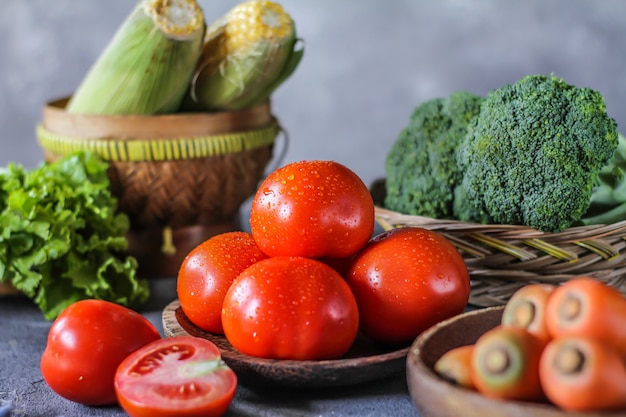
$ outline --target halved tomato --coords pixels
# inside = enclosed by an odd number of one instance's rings
[[[234,372],[222,361],[219,349],[211,342],[201,338],[189,336],[180,336],[162,339],[147,345],[128,356],[118,367],[115,377],[115,388],[120,406],[132,417],[162,417],[175,415],[192,417],[201,416],[215,417],[223,415],[228,409],[236,392],[237,378]]]

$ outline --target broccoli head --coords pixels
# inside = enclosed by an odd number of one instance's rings
[[[386,188],[385,207],[403,213],[438,218],[452,218],[453,210],[454,190],[461,178],[457,167],[456,156],[457,149],[466,132],[469,122],[478,114],[482,97],[461,90],[443,98],[436,98],[422,103],[413,110],[408,124],[402,131],[386,157]]]
[[[462,185],[470,203],[477,209],[486,213],[497,223],[525,225],[546,232],[558,232],[570,226],[581,218],[590,205],[590,198],[600,172],[613,156],[618,144],[616,122],[607,115],[604,100],[601,94],[591,89],[575,87],[554,76],[529,75],[510,85],[491,91],[483,100],[479,115],[473,119],[458,152],[459,169],[463,172]]]

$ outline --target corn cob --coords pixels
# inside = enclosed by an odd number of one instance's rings
[[[260,0],[253,0],[238,5],[216,22],[208,26],[202,55],[198,62],[197,69],[193,79],[188,100],[184,103],[189,109],[202,110],[239,110],[266,101],[275,89],[291,75],[301,60],[304,51],[296,35],[295,24],[290,15],[286,13],[281,5],[270,1]]]
[[[206,27],[202,11],[195,0],[140,0],[122,24],[92,67],[65,108],[72,113],[105,114],[145,114],[168,113],[178,110],[187,90],[197,61],[201,54]]]

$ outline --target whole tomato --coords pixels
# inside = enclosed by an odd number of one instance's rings
[[[291,163],[274,171],[263,181],[253,199],[251,208],[250,221],[251,232],[260,248],[270,256],[300,256],[314,258],[330,257],[339,258],[347,257],[355,253],[371,238],[375,223],[373,200],[367,187],[355,173],[343,165],[333,161],[314,160]]]
[[[114,386],[114,377],[116,368],[130,353],[147,344],[161,338],[160,334],[153,324],[140,314],[128,308],[111,302],[99,300],[83,300],[72,304],[63,311],[52,324],[48,336],[47,344],[40,362],[41,371],[44,379],[53,391],[63,397],[72,401],[88,405],[103,405],[116,403],[116,396]]]
[[[132,417],[164,417],[175,416],[198,417],[221,417],[228,409],[235,395],[237,384],[236,374],[222,361],[219,349],[210,340],[189,336],[179,336],[159,340],[144,346],[127,357],[118,367],[115,376],[115,386],[120,406]]]
[[[433,231],[414,227],[406,227],[389,230],[374,237],[356,256],[345,277],[352,290],[359,306],[360,326],[363,333],[373,339],[384,343],[395,344],[410,342],[425,329],[438,322],[463,312],[468,302],[470,291],[469,275],[463,258],[454,245],[441,235]]]
[[[257,246],[251,234],[244,232],[239,231],[220,234],[212,237],[195,247],[184,259],[179,270],[177,281],[177,292],[182,310],[190,321],[203,330],[217,334],[223,334],[221,319],[222,304],[227,291],[235,278],[246,268],[256,262],[267,257]]]
[[[358,331],[358,308],[352,292],[341,276],[329,266],[316,260],[300,257],[273,257],[258,262],[248,268],[235,279],[224,300],[222,319],[226,338],[236,349],[245,354],[265,358],[306,360],[331,359],[340,357],[350,348]]]

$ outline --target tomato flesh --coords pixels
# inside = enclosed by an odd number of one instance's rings
[[[115,388],[120,406],[132,417],[199,416],[221,416],[227,411],[233,399],[237,385],[237,376],[223,361],[218,348],[209,340],[188,336],[181,336],[160,340],[145,346],[132,354],[121,363],[115,375]]]

